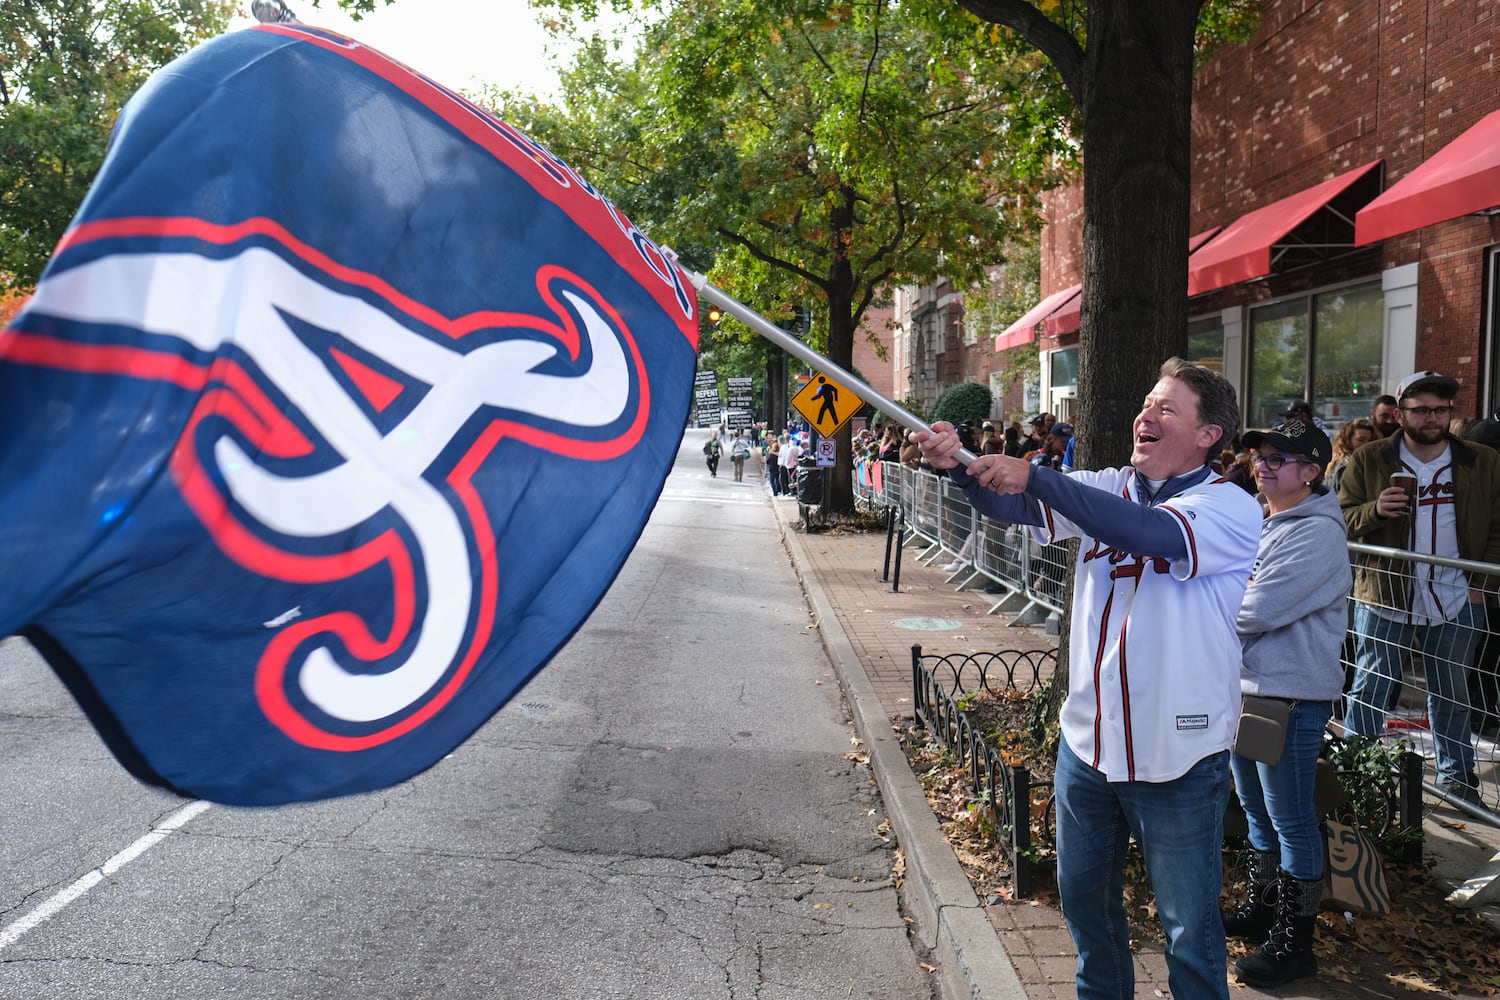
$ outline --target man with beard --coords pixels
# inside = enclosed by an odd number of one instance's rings
[[[1468,577],[1462,570],[1435,564],[1361,555],[1356,561],[1355,597],[1356,672],[1345,702],[1347,731],[1368,737],[1383,732],[1389,696],[1415,640],[1420,639],[1427,684],[1428,716],[1436,747],[1438,784],[1452,797],[1474,804],[1481,804],[1471,733],[1467,673],[1486,624],[1484,597],[1500,580]],[[1500,562],[1500,454],[1453,437],[1448,430],[1459,386],[1455,379],[1427,369],[1405,377],[1397,389],[1399,434],[1368,444],[1351,455],[1340,489],[1340,502],[1351,539],[1370,545],[1409,550],[1424,555],[1488,562]],[[1407,490],[1392,483],[1393,472],[1415,477],[1417,502],[1410,504]]]
[[[1380,437],[1390,437],[1401,429],[1401,424],[1398,418],[1398,407],[1396,398],[1388,394],[1383,394],[1376,397],[1372,405],[1370,419]]]

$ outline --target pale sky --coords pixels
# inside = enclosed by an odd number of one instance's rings
[[[553,94],[557,86],[557,73],[548,56],[566,44],[554,40],[540,27],[525,0],[398,0],[355,22],[330,0],[315,9],[309,0],[285,0],[292,12],[303,22],[343,33],[396,59],[454,90],[475,90],[483,82],[542,95]],[[244,16],[234,21],[234,28],[255,23],[249,12],[249,0],[243,0]]]

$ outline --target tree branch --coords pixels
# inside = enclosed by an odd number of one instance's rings
[[[1049,59],[1079,106],[1083,104],[1085,96],[1083,89],[1083,50],[1072,34],[1046,17],[1037,7],[1025,0],[958,0],[959,5],[985,21],[1006,26],[1014,30],[1029,41]]]
[[[737,233],[718,226],[715,230],[727,240],[741,246],[755,258],[773,266],[795,274],[817,287],[826,291],[828,287],[827,280],[788,260],[783,259],[767,252],[758,245]]]

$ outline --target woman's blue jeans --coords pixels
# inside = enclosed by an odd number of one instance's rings
[[[1275,766],[1238,756],[1230,758],[1236,793],[1248,819],[1250,846],[1259,852],[1279,853],[1281,868],[1298,880],[1320,880],[1323,874],[1323,841],[1313,797],[1318,761],[1324,730],[1332,712],[1332,702],[1297,701],[1291,708],[1283,754]]]
[[[1058,882],[1063,913],[1079,953],[1077,984],[1079,1000],[1131,998],[1134,994],[1134,971],[1123,899],[1123,873],[1128,840],[1133,834],[1145,859],[1155,897],[1159,920],[1166,934],[1169,984],[1174,1000],[1228,999],[1226,944],[1218,906],[1222,880],[1223,817],[1231,785],[1227,750],[1202,759],[1180,778],[1166,782],[1111,782],[1076,756],[1063,739],[1057,765]]]

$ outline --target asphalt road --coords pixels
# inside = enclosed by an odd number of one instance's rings
[[[642,998],[917,998],[934,996],[933,980],[912,950],[890,881],[891,848],[878,833],[884,817],[867,767],[849,758],[854,732],[758,483],[734,484],[727,459],[713,480],[701,463],[702,431],[689,431],[652,521],[612,590],[574,640],[516,700],[441,765],[394,790],[330,802],[260,811],[192,803],[139,786],[113,760],[43,663],[18,638],[0,642],[0,999],[8,1000],[138,998]]]

